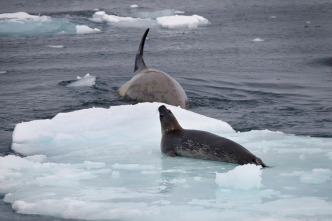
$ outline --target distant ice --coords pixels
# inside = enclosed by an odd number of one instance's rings
[[[126,22],[132,22],[136,21],[136,19],[131,17],[122,17],[114,15],[110,15],[106,14],[107,13],[103,11],[99,11],[94,13],[92,18],[90,20],[94,22],[100,23],[105,22],[111,23]]]
[[[53,48],[64,48],[64,45],[48,45],[48,47]]]
[[[138,8],[138,5],[134,4],[129,6],[131,7],[129,8]]]
[[[76,30],[77,34],[84,34],[91,33],[100,32],[100,29],[96,28],[91,28],[85,25],[76,25]]]
[[[17,12],[15,13],[8,13],[0,14],[0,19],[18,19],[16,20],[23,19],[40,19],[40,16],[31,15],[25,12]],[[43,18],[48,18],[47,16],[43,16]]]
[[[172,9],[163,9],[165,10],[151,11],[146,11],[134,12],[130,14],[131,16],[135,18],[148,19],[152,19],[154,21],[159,17],[167,16],[171,16],[176,14],[176,12]]]
[[[161,27],[166,28],[171,28],[169,29],[178,28],[196,28],[199,26],[209,25],[209,21],[205,18],[201,16],[197,15],[188,16],[182,15],[175,15],[173,16],[169,16],[159,17],[157,18],[157,22]]]
[[[210,24],[208,20],[202,16],[196,15],[189,16],[183,15],[179,15],[176,13],[184,13],[181,11],[175,11],[171,9],[166,9],[164,10],[148,12],[137,12],[133,13],[129,16],[123,16],[125,17],[114,15],[109,15],[103,11],[95,12],[90,20],[98,23],[102,22],[106,22],[113,25],[128,27],[144,27],[148,26],[152,27],[156,26],[157,27],[168,28],[172,29],[177,28],[195,28],[206,25]]]
[[[49,16],[39,15],[31,15],[25,12],[19,12],[15,13],[8,13],[0,14],[0,36],[14,36],[37,35],[41,35],[64,34],[78,34],[96,32],[101,31],[98,29],[93,29],[87,26],[83,25],[77,25],[72,21],[68,19],[64,18],[53,18]]]
[[[178,14],[185,14],[185,12],[184,11],[176,10],[175,13]]]
[[[260,38],[256,38],[251,41],[256,42],[261,42],[265,40]]]
[[[96,77],[91,75],[89,73],[87,74],[83,77],[79,77],[78,75],[77,79],[78,80],[67,85],[69,87],[82,87],[86,86],[89,87],[95,85]]]
[[[6,71],[0,71],[0,74],[6,74],[8,72]]]
[[[18,213],[47,215],[56,218],[67,218],[91,220],[203,220],[220,220],[220,216],[226,220],[277,220],[332,219],[332,197],[330,193],[332,189],[332,160],[328,157],[331,152],[331,138],[318,138],[298,136],[265,130],[242,132],[237,132],[226,122],[208,117],[167,104],[184,128],[205,130],[231,139],[241,144],[260,158],[272,168],[263,168],[253,165],[238,165],[180,157],[168,157],[161,153],[160,146],[161,135],[159,117],[157,109],[162,103],[141,103],[134,105],[112,106],[108,108],[93,108],[58,114],[51,119],[37,120],[17,124],[13,132],[12,149],[27,157],[22,157],[11,155],[0,157],[0,194],[4,196],[4,201],[11,204],[13,209]],[[306,159],[300,160],[299,156],[304,154]]]

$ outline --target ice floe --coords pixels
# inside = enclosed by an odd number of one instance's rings
[[[100,32],[100,29],[96,28],[91,28],[85,25],[76,25],[76,33],[79,34],[84,34],[91,33]]]
[[[85,25],[80,25],[75,23],[75,22],[65,18],[53,18],[49,16],[41,15],[32,15],[25,12],[18,12],[14,13],[8,13],[0,14],[0,36],[15,36],[38,35],[66,34],[76,34],[91,33],[101,31],[95,28],[91,28]]]
[[[229,171],[225,173],[216,173],[216,179],[215,181],[220,187],[228,189],[247,190],[253,189],[260,188],[262,184],[261,183],[262,178],[261,177],[262,172],[261,170],[261,166],[252,165],[248,164],[249,165],[238,166],[232,170]]]
[[[58,114],[52,119],[30,121],[17,124],[13,133],[12,149],[26,157],[11,155],[0,157],[0,192],[16,212],[27,214],[37,214],[63,218],[94,220],[110,220],[114,219],[125,220],[218,220],[222,217],[227,220],[264,220],[268,219],[279,220],[327,219],[332,217],[331,177],[332,162],[330,158],[332,138],[317,138],[297,136],[265,130],[244,132],[240,133],[233,130],[231,126],[225,122],[176,107],[168,105],[183,127],[204,130],[229,138],[241,144],[261,158],[272,168],[263,169],[254,165],[238,165],[178,157],[167,157],[160,152],[161,133],[158,112],[159,103],[142,103],[134,105],[112,106],[108,108],[93,108]],[[302,153],[307,157],[300,160]]]
[[[260,38],[256,38],[250,41],[257,42],[263,42],[265,40]]]
[[[148,12],[135,12],[127,16],[111,15],[107,14],[105,11],[101,11],[95,12],[90,20],[98,23],[102,22],[106,22],[112,25],[130,27],[147,27],[145,26],[154,27],[159,27],[172,29],[181,28],[197,28],[200,26],[205,26],[211,23],[207,19],[201,16],[197,15],[179,15],[176,13],[184,13],[181,11],[175,11],[171,9],[166,9],[164,10]]]

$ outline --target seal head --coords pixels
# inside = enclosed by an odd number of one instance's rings
[[[158,110],[160,114],[160,118],[162,134],[167,133],[171,133],[177,130],[183,130],[183,129],[180,125],[175,117],[171,111],[172,110],[167,109],[165,105],[163,105],[159,107]]]

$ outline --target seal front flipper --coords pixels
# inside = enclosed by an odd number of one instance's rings
[[[135,62],[134,73],[139,72],[142,70],[147,68],[144,61],[143,56],[144,46],[146,37],[149,31],[149,27],[145,32],[143,36],[142,37],[138,50],[136,56]]]

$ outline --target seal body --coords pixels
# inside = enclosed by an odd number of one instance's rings
[[[161,102],[185,108],[187,101],[187,97],[185,92],[179,83],[169,75],[164,72],[158,70],[152,69],[147,68],[144,61],[143,57],[144,45],[146,37],[150,29],[147,29],[142,38],[138,51],[136,55],[134,72],[135,74],[132,79],[119,88],[119,94],[130,99],[135,100],[142,102]]]
[[[259,165],[266,167],[260,158],[257,157],[241,145],[231,140],[208,132],[197,130],[187,130],[182,128],[177,121],[172,112],[164,106],[159,107],[160,118],[162,130],[161,151],[169,156],[180,156],[199,159],[208,160],[219,161],[243,165],[249,163]]]

